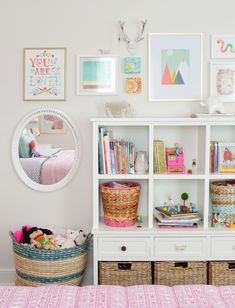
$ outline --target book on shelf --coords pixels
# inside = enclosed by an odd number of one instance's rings
[[[101,127],[99,128],[98,149],[99,160],[98,158],[99,165],[99,174],[108,174],[112,175],[119,174],[134,174],[134,167],[135,147],[133,143],[125,140],[117,140],[112,138],[112,132],[105,129]]]
[[[154,156],[154,173],[159,174],[165,174],[166,172],[166,155],[164,143],[162,140],[154,140],[153,146]]]
[[[215,141],[211,141],[210,144],[210,174],[229,173],[235,173],[235,143],[226,143]]]

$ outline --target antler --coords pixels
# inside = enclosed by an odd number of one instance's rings
[[[135,40],[136,43],[144,39],[144,34],[143,36],[145,28],[147,21],[148,20],[143,20],[145,21],[141,21],[142,25],[142,29],[139,34]]]
[[[119,24],[122,36],[125,42],[126,41],[128,43],[132,42],[131,41],[127,35],[124,29],[125,21],[121,22],[123,21],[119,21]],[[119,39],[120,41],[120,36]]]

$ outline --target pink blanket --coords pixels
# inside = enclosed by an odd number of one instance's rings
[[[64,150],[66,151],[61,151],[54,155],[49,158],[43,165],[41,171],[40,183],[44,185],[49,185],[54,184],[62,180],[69,172],[72,166],[73,166],[74,160],[75,151],[73,150]]]
[[[151,285],[126,287],[114,286],[85,286],[83,287],[57,286],[51,286],[32,288],[34,287],[0,287],[0,308],[18,308],[22,307],[27,308],[72,308],[76,307],[81,308],[226,308],[235,308],[235,286],[223,286],[219,287],[202,285],[180,286],[171,287]]]

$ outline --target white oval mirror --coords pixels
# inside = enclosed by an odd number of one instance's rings
[[[77,169],[81,153],[80,144],[80,138],[72,120],[62,112],[51,108],[43,108],[30,113],[23,118],[18,125],[13,138],[12,147],[12,155],[13,163],[18,174],[25,184],[36,190],[43,191],[54,191],[66,185],[74,175]]]

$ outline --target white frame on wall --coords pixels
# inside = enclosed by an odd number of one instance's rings
[[[23,51],[23,101],[45,101],[47,100],[52,101],[66,101],[66,48],[44,48],[38,47],[40,48],[24,48]],[[48,73],[43,72],[42,77],[49,77],[56,78],[60,77],[61,86],[54,86],[55,89],[60,89],[62,94],[58,95],[47,94],[42,91],[42,96],[38,96],[30,94],[30,88],[28,83],[30,78],[30,75],[34,69],[38,69],[40,71],[40,69],[49,69]],[[37,52],[48,51],[53,52],[58,54],[58,62],[55,64],[50,63],[48,68],[48,64],[43,66],[42,60],[38,63],[36,68],[34,68],[36,60],[31,60],[31,64],[29,60],[30,52],[33,56],[38,57]],[[53,69],[57,70],[57,73],[53,72]],[[40,88],[39,86],[35,91]],[[63,71],[60,73],[58,72]],[[46,86],[46,82],[45,83]]]
[[[235,35],[223,34],[212,34],[211,37],[211,58],[216,59],[235,59]],[[221,41],[221,45],[219,48],[218,45],[218,41]],[[234,52],[232,52],[231,53],[231,48],[234,48]],[[230,51],[228,51],[228,47],[230,50]],[[220,50],[223,49],[223,52]]]
[[[210,96],[217,96],[224,102],[235,102],[235,93],[234,84],[233,80],[235,80],[235,60],[231,61],[231,60],[227,62],[223,61],[224,62],[212,61],[210,63]],[[231,86],[233,89],[233,95],[220,95],[217,90],[216,87],[216,69],[220,69],[218,68],[224,68],[226,69],[233,68],[233,75],[234,77],[232,81],[231,79]],[[225,86],[228,86],[227,79],[224,81],[226,82]]]
[[[117,95],[118,93],[118,63],[117,56],[107,54],[109,55],[77,55],[76,72],[76,94],[79,95]],[[100,61],[104,60],[112,62],[113,66],[112,67],[112,76],[110,76],[111,84],[111,89],[107,88],[101,89],[82,89],[81,84],[82,86],[82,78],[83,70],[82,65],[85,59],[86,60],[90,61],[92,60],[100,62]]]
[[[203,33],[149,33],[149,73],[148,77],[149,81],[148,90],[148,101],[200,101],[202,98],[202,66],[203,58],[202,53],[203,37]],[[190,77],[196,79],[189,82],[191,83],[185,89],[181,88],[174,88],[169,84],[165,89],[166,85],[161,86],[161,57],[160,53],[163,47],[170,50],[177,49],[189,49],[193,55],[194,61],[190,61],[193,65],[194,75],[191,73]],[[178,38],[183,38],[188,39],[184,42],[180,42]],[[157,37],[161,40],[157,43],[151,40],[158,38]],[[177,89],[176,93],[172,92]],[[158,93],[151,93],[155,91]],[[197,47],[196,52],[194,49]],[[195,89],[195,83],[197,87]],[[195,39],[195,42],[192,40]],[[199,42],[199,45],[196,44]],[[151,55],[154,54],[154,57]],[[155,66],[155,69],[152,67]],[[172,37],[170,40],[170,36]],[[195,75],[198,77],[193,76]]]
[[[79,166],[81,158],[81,139],[80,134],[73,121],[68,115],[61,111],[53,108],[41,108],[27,114],[18,124],[13,137],[11,155],[12,153],[12,161],[16,171],[20,179],[29,187],[35,190],[43,192],[49,192],[57,190],[65,186],[75,175]],[[75,150],[74,164],[69,172],[62,180],[57,183],[50,185],[42,185],[31,180],[27,175],[21,165],[19,158],[19,141],[22,133],[25,127],[30,121],[33,118],[35,118],[45,114],[49,114],[57,116],[62,118],[66,125],[71,131],[73,137]]]

